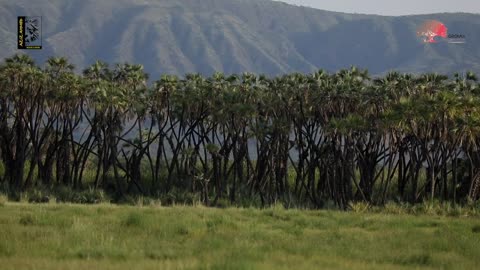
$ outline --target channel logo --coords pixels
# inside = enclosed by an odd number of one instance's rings
[[[448,28],[442,22],[435,20],[429,20],[420,25],[417,29],[417,36],[422,38],[424,43],[436,43],[440,42],[455,43],[465,43],[466,41],[465,35],[461,34],[448,34]]]

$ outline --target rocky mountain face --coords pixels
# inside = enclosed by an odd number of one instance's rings
[[[143,64],[153,79],[164,73],[181,75],[196,72],[208,75],[215,71],[234,73],[247,71],[275,75],[290,72],[310,72],[320,69],[333,71],[353,65],[369,69],[371,74],[381,74],[391,70],[403,72],[433,72],[450,73],[471,70],[480,74],[480,14],[452,13],[395,17],[340,13],[290,5],[267,0],[75,0],[68,1],[58,0],[16,1],[0,1],[0,58],[8,57],[20,51],[16,49],[17,16],[42,16],[43,49],[26,51],[41,63],[50,56],[67,56],[79,71],[99,59],[112,63],[127,62]],[[436,19],[447,26],[449,33],[466,35],[466,44],[451,44],[446,42],[422,43],[416,34],[416,29],[424,20]]]

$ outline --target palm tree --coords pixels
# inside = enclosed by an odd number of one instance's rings
[[[28,124],[26,116],[30,109],[29,105],[33,95],[41,88],[42,81],[41,72],[34,62],[29,56],[18,54],[5,60],[5,64],[1,68],[1,83],[2,93],[1,100],[1,128],[0,135],[2,148],[1,153],[5,168],[5,178],[9,183],[12,188],[17,190],[22,187],[24,179],[24,169],[27,158],[28,146],[30,142],[26,129]]]
[[[414,203],[426,198],[458,201],[467,197],[476,198],[477,172],[480,167],[479,112],[480,91],[474,74],[454,75],[450,81],[446,76],[435,74],[410,75],[393,72],[372,80],[366,71],[354,67],[331,74],[321,70],[312,74],[295,73],[274,77],[248,73],[228,75],[218,72],[207,78],[197,74],[188,74],[183,78],[165,75],[150,86],[142,65],[123,63],[111,67],[99,60],[86,69],[81,76],[74,73],[74,68],[65,57],[53,57],[47,60],[43,69],[38,68],[29,56],[15,55],[0,64],[0,156],[6,171],[0,179],[16,190],[35,186],[35,170],[44,186],[69,185],[80,189],[84,182],[82,178],[89,162],[96,162],[94,187],[110,188],[119,195],[138,192],[145,194],[169,193],[174,189],[196,193],[200,192],[205,203],[215,203],[227,197],[234,203],[239,196],[258,199],[265,205],[280,201],[288,204],[294,200],[310,207],[321,207],[326,200],[332,200],[345,209],[352,200],[381,204],[394,197]],[[396,182],[398,187],[395,193],[390,192],[390,186]],[[469,169],[468,178],[461,171],[461,165]],[[141,169],[144,162],[150,167],[149,173]],[[424,186],[420,176],[424,171],[427,176]],[[56,171],[56,184],[50,180]],[[113,182],[109,184],[109,175],[113,172]],[[150,186],[143,180],[151,177]]]

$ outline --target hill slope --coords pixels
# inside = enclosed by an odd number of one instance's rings
[[[97,59],[102,59],[111,63],[128,61],[143,64],[154,79],[161,73],[183,74],[189,72],[211,73],[216,70],[228,73],[248,71],[261,73],[276,74],[295,71],[308,72],[321,68],[331,70],[356,65],[367,68],[375,75],[392,69],[411,72],[450,72],[470,70],[480,73],[480,15],[466,14],[439,14],[416,16],[390,17],[339,13],[289,5],[266,0],[126,0],[112,1],[76,0],[68,1],[56,0],[0,2],[0,58],[8,57],[17,52],[16,45],[16,15],[43,16],[43,49],[39,51],[28,51],[40,62],[53,55],[67,56],[80,70]],[[467,44],[422,44],[415,35],[415,28],[426,19],[437,19],[446,24],[450,33],[460,33],[467,36]]]

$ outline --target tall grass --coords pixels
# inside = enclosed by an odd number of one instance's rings
[[[0,208],[0,264],[8,269],[236,269],[316,269],[320,268],[337,269],[475,269],[480,262],[478,243],[480,224],[477,218],[433,216],[418,213],[414,216],[400,213],[392,214],[374,213],[375,207],[360,213],[346,213],[339,211],[316,211],[289,209],[280,204],[262,210],[254,208],[216,208],[175,206],[171,207],[146,206],[140,207],[107,204],[93,205],[49,204],[22,204],[10,203]]]

